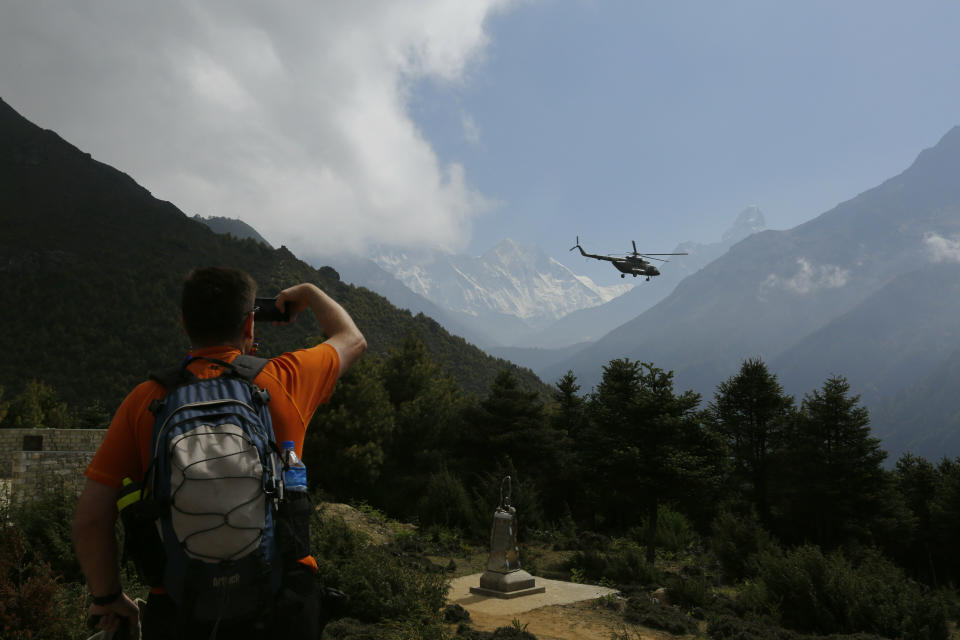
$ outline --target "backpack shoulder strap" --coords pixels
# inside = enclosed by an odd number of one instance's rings
[[[253,380],[262,370],[268,362],[268,359],[249,355],[240,355],[235,358],[233,362],[227,362],[216,359],[200,357],[186,360],[180,365],[149,373],[149,378],[157,382],[166,388],[168,392],[176,388],[199,379],[186,367],[192,360],[201,358],[222,366],[234,375],[242,379],[253,386]],[[151,411],[156,415],[163,402],[155,401],[151,403]],[[270,399],[264,390],[258,397],[265,402]]]
[[[172,367],[166,368],[159,371],[149,373],[149,379],[156,381],[170,391],[177,387],[196,379],[196,377],[186,367],[186,363]]]
[[[236,375],[252,383],[254,379],[262,370],[268,362],[268,359],[255,356],[242,354],[234,359],[231,364],[235,375]]]

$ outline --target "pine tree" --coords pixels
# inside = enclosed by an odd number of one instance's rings
[[[555,446],[547,423],[545,408],[539,394],[521,387],[516,376],[510,370],[503,370],[497,376],[489,391],[469,417],[470,427],[463,440],[465,458],[474,461],[473,472],[488,471],[493,464],[508,458],[515,463],[520,472],[538,476],[553,463]]]
[[[455,488],[460,479],[446,467],[457,434],[464,430],[463,422],[468,400],[451,376],[443,374],[420,339],[411,335],[387,355],[382,370],[383,384],[394,412],[394,430],[386,451],[384,465],[377,485],[375,500],[397,517],[411,516],[422,511],[421,498],[434,487]],[[448,482],[453,477],[457,482]]]
[[[910,555],[905,564],[912,570],[912,574],[927,582],[935,585],[937,581],[936,563],[934,561],[934,552],[936,545],[936,533],[933,521],[933,512],[941,479],[937,468],[925,459],[906,453],[897,461],[894,473],[894,480],[896,488],[904,500],[911,516],[910,537],[903,546]]]
[[[72,425],[66,403],[60,401],[57,393],[53,388],[42,381],[31,379],[26,384],[23,391],[13,399],[9,406],[4,426],[24,428],[68,428]]]
[[[789,457],[785,459],[784,468],[790,489],[782,508],[788,516],[782,524],[784,534],[816,543],[829,548],[851,541],[872,542],[870,528],[882,512],[885,478],[881,465],[887,454],[880,447],[880,440],[870,435],[868,409],[859,405],[859,396],[849,396],[850,385],[843,376],[835,376],[826,380],[822,388],[804,396],[798,419],[788,435]]]
[[[647,531],[646,550],[647,560],[653,563],[659,506],[693,491],[709,477],[713,479],[716,460],[703,428],[701,414],[696,411],[701,396],[691,391],[677,395],[673,388],[673,374],[649,364],[617,359],[604,367],[604,376],[590,400],[590,436],[595,446],[586,453],[587,464],[596,471],[596,480],[602,488],[603,502],[598,505],[606,521],[615,527],[623,528],[644,522]]]
[[[380,477],[388,449],[394,432],[395,414],[381,379],[381,364],[377,358],[363,358],[341,378],[329,403],[319,408],[307,432],[304,448],[304,461],[307,465],[311,485],[317,485],[339,499],[366,498]]]
[[[939,571],[938,578],[943,582],[960,580],[960,549],[956,543],[960,535],[960,458],[950,459],[944,458],[937,466],[938,479],[936,496],[931,506],[931,523],[935,547],[934,553]]]
[[[720,384],[708,409],[712,425],[725,441],[732,456],[732,477],[736,490],[745,494],[763,523],[769,527],[770,515],[770,485],[774,470],[772,462],[783,443],[783,434],[793,412],[793,398],[785,395],[775,375],[771,374],[760,359],[748,359],[742,363],[739,373]]]
[[[557,464],[548,471],[547,481],[541,484],[545,511],[556,521],[565,518],[569,519],[573,513],[584,514],[588,511],[588,504],[593,499],[588,484],[584,480],[586,471],[577,454],[587,443],[583,441],[586,418],[586,401],[578,394],[580,387],[572,371],[568,371],[555,385],[552,395],[553,400],[549,417]]]

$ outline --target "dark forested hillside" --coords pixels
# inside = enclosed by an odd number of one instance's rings
[[[246,269],[255,277],[264,296],[301,281],[315,282],[345,306],[366,336],[372,353],[384,353],[410,333],[417,334],[440,364],[469,391],[484,392],[500,370],[516,366],[489,357],[443,329],[431,319],[396,309],[385,299],[365,289],[343,284],[333,268],[314,269],[283,248],[271,249],[258,242],[220,235],[181,212],[171,203],[158,200],[126,174],[97,161],[48,130],[39,129],[0,100],[0,288],[6,301],[0,343],[4,356],[0,365],[0,385],[13,392],[33,377],[52,385],[67,402],[80,406],[96,402],[113,407],[149,371],[181,360],[189,346],[179,324],[179,290],[182,279],[194,266],[221,265]],[[269,354],[311,343],[320,331],[312,317],[302,317],[294,327],[258,329],[263,352]],[[540,388],[540,381],[529,371],[516,371],[526,387]]]

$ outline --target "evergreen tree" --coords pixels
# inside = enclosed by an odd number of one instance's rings
[[[456,484],[460,482],[447,468],[448,457],[455,443],[455,435],[463,431],[464,415],[470,402],[451,376],[443,374],[419,338],[410,335],[397,347],[389,352],[382,369],[383,383],[394,413],[394,430],[388,446],[375,500],[396,517],[407,517],[423,512],[421,503],[424,493],[438,487],[459,496]]]
[[[537,475],[553,463],[555,456],[555,447],[547,424],[545,408],[538,392],[523,389],[515,375],[510,370],[503,370],[497,376],[489,391],[469,417],[469,428],[463,438],[465,459],[472,460],[472,472],[489,471],[495,462],[510,458],[522,473]]]
[[[596,470],[596,481],[604,493],[603,503],[598,504],[606,522],[620,529],[644,522],[647,531],[646,560],[653,563],[659,506],[695,490],[707,478],[716,477],[708,470],[716,468],[716,458],[710,455],[712,450],[702,426],[702,416],[696,411],[701,396],[689,390],[677,396],[673,389],[673,374],[649,364],[617,359],[610,362],[604,369],[603,377],[590,401],[590,435],[595,445],[586,454],[587,467]]]
[[[950,459],[945,458],[937,466],[938,479],[936,495],[931,506],[931,525],[935,547],[933,552],[936,564],[939,570],[938,579],[942,582],[957,582],[960,578],[960,551],[956,542],[960,537],[960,458]]]
[[[635,425],[636,415],[635,403],[640,387],[640,363],[624,359],[615,359],[604,366],[602,378],[589,398],[587,414],[588,423],[580,440],[582,466],[588,473],[583,477],[590,494],[588,526],[596,531],[612,523],[623,528],[639,522],[640,518],[636,512],[636,494],[631,486],[622,482],[633,477],[637,461],[623,460],[634,448],[638,436]],[[626,468],[618,468],[619,463],[625,464]]]
[[[582,516],[590,512],[588,507],[597,497],[591,493],[593,488],[586,480],[587,471],[578,454],[584,447],[593,445],[587,440],[586,427],[586,400],[579,395],[580,386],[572,371],[568,371],[555,385],[552,396],[550,419],[558,454],[557,464],[552,473],[552,480],[543,487],[544,508],[554,521],[570,517],[575,513]]]
[[[391,404],[395,407],[414,400],[421,395],[434,376],[438,375],[438,366],[431,358],[422,340],[414,334],[410,332],[397,347],[390,349],[384,362],[382,375],[385,388],[389,396]]]
[[[304,460],[307,465],[310,482],[338,499],[366,499],[380,477],[395,425],[395,415],[381,377],[381,364],[378,359],[369,357],[362,359],[341,378],[329,403],[320,406],[307,432],[304,447]]]
[[[583,430],[585,418],[585,401],[578,393],[581,387],[577,382],[577,378],[572,371],[568,371],[555,385],[552,395],[556,407],[553,413],[552,421],[555,429],[564,432],[574,438]]]
[[[713,426],[726,443],[732,456],[732,479],[737,493],[742,492],[750,502],[763,523],[768,527],[770,522],[770,488],[774,467],[772,462],[783,443],[783,434],[793,412],[793,398],[785,395],[775,375],[771,374],[760,359],[749,359],[743,362],[737,374],[719,385],[707,411]]]
[[[563,444],[557,441],[547,419],[546,409],[539,393],[523,389],[515,375],[508,370],[503,370],[496,378],[487,395],[472,409],[467,412],[467,424],[460,441],[459,450],[463,468],[469,472],[464,479],[468,486],[478,487],[498,482],[507,474],[512,475],[514,488],[526,495],[527,505],[524,521],[528,527],[539,521],[535,514],[541,513],[541,505],[531,508],[530,497],[542,495],[541,489],[549,486],[556,474]],[[481,502],[488,500],[490,496],[480,495]]]
[[[828,378],[821,388],[805,396],[797,419],[788,436],[789,457],[785,458],[784,465],[789,491],[781,508],[786,515],[781,527],[783,537],[809,541],[830,548],[851,541],[872,542],[871,528],[882,513],[885,479],[881,465],[886,456],[878,439],[870,436],[868,409],[859,405],[859,396],[849,396],[850,385],[841,375]]]
[[[8,408],[4,426],[22,428],[68,428],[72,425],[66,403],[60,401],[57,393],[52,387],[41,381],[32,378],[26,384],[23,391],[13,399]]]
[[[104,428],[110,425],[112,417],[111,412],[105,408],[98,399],[77,412],[74,421],[75,428]]]
[[[900,561],[909,569],[913,575],[924,581],[935,585],[938,579],[934,557],[937,533],[934,526],[934,509],[941,480],[940,474],[935,466],[923,458],[906,453],[897,461],[894,473],[895,487],[903,498],[910,513],[910,535],[903,545],[899,545]]]

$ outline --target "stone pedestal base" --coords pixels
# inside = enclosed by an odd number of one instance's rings
[[[480,587],[471,587],[470,592],[474,594],[505,599],[510,599],[533,594],[545,592],[545,586],[536,587],[534,577],[524,570],[517,570],[507,573],[502,573],[487,571],[480,577]]]

